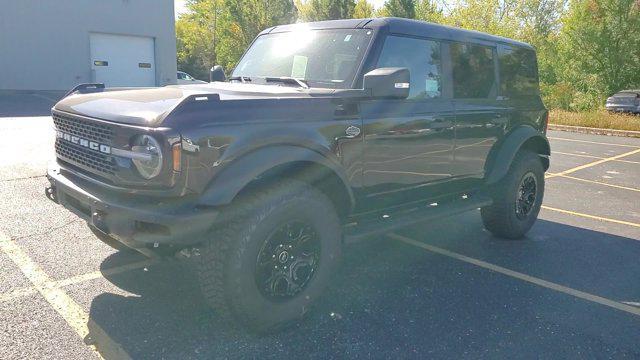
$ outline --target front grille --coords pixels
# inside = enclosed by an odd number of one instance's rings
[[[74,165],[80,165],[104,174],[113,175],[115,172],[115,164],[111,156],[98,153],[83,147],[72,144],[58,138],[55,145],[57,156]]]
[[[105,144],[111,144],[113,137],[113,129],[108,125],[102,124],[79,118],[68,116],[62,116],[57,114],[53,114],[53,119],[55,127],[59,130],[69,134],[74,135],[90,140]]]
[[[56,153],[57,157],[70,164],[80,168],[103,176],[107,176],[115,174],[116,168],[115,161],[111,155],[102,153],[73,143],[58,137],[55,144]],[[113,137],[113,129],[108,125],[70,116],[62,116],[54,113],[53,118],[56,129],[65,133],[102,144],[111,146]]]

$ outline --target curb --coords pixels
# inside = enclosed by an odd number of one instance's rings
[[[548,124],[548,130],[564,131],[588,134],[599,135],[616,136],[627,137],[640,138],[640,131],[620,130],[613,129],[595,128],[589,127],[575,126],[552,124]]]

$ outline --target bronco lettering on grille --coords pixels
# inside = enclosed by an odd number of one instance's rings
[[[57,138],[61,139],[86,148],[106,154],[111,154],[111,147],[107,145],[98,143],[90,140],[86,139],[57,130],[56,129],[56,134]]]

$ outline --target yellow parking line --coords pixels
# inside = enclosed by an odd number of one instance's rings
[[[548,210],[562,213],[592,219],[606,222],[610,222],[625,225],[636,227],[640,227],[640,224],[638,223],[631,222],[614,219],[596,216],[577,212],[566,210],[556,208],[543,205],[542,208]]]
[[[55,282],[12,240],[0,232],[0,250],[14,262],[25,276],[32,284],[37,292],[41,294],[44,298],[52,307],[85,342],[90,338],[95,341],[108,348],[112,353],[107,357],[115,356],[118,358],[130,358],[122,348],[110,338],[99,325],[91,320],[86,312],[63,290],[55,286]],[[101,357],[95,346],[91,345],[92,350]],[[89,326],[92,330],[92,333],[89,332]]]
[[[584,143],[601,145],[616,146],[623,147],[640,148],[640,146],[637,146],[625,144],[608,143],[600,142],[588,141],[584,140],[572,139],[556,137],[548,137],[548,139],[552,140],[556,140],[573,142],[577,142]]]
[[[620,302],[595,295],[571,288],[515,271],[496,265],[460,254],[441,248],[418,241],[407,237],[392,233],[387,235],[393,239],[438,254],[461,261],[514,278],[546,288],[553,290],[585,300],[612,308],[632,314],[640,316],[640,309]]]
[[[590,155],[581,154],[569,153],[564,152],[552,151],[551,154],[554,155],[554,154],[563,155],[573,156],[580,157],[596,159],[607,159],[604,157],[602,157]],[[615,159],[610,161],[629,163],[634,164],[640,164],[640,162],[638,161]]]
[[[138,262],[129,264],[83,274],[71,277],[66,279],[55,281],[55,287],[62,288],[67,286],[84,282],[104,277],[105,276],[114,275],[141,268],[154,264],[152,260],[145,260]],[[25,297],[37,293],[35,287],[31,286],[29,287],[19,288],[4,294],[0,294],[0,303],[18,298]]]
[[[580,178],[567,175],[559,175],[557,174],[553,177],[559,177],[571,179],[583,182],[591,183],[610,187],[627,190],[631,191],[640,192],[640,189],[636,188],[628,187],[619,185],[611,184],[604,182],[597,181]]]
[[[640,153],[640,147],[638,149],[614,156],[608,158],[604,158],[593,162],[582,165],[557,173],[547,176],[549,178],[557,176],[569,174],[574,172],[598,165],[604,163],[615,160],[638,153]]]

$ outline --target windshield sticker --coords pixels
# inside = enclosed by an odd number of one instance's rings
[[[308,59],[307,57],[298,55],[293,56],[293,61],[291,73],[291,77],[296,78],[305,78]]]
[[[437,93],[439,90],[439,84],[438,80],[432,79],[426,79],[425,88],[427,93]]]
[[[353,35],[349,34],[345,36],[344,41],[345,42],[349,42],[352,36]]]

